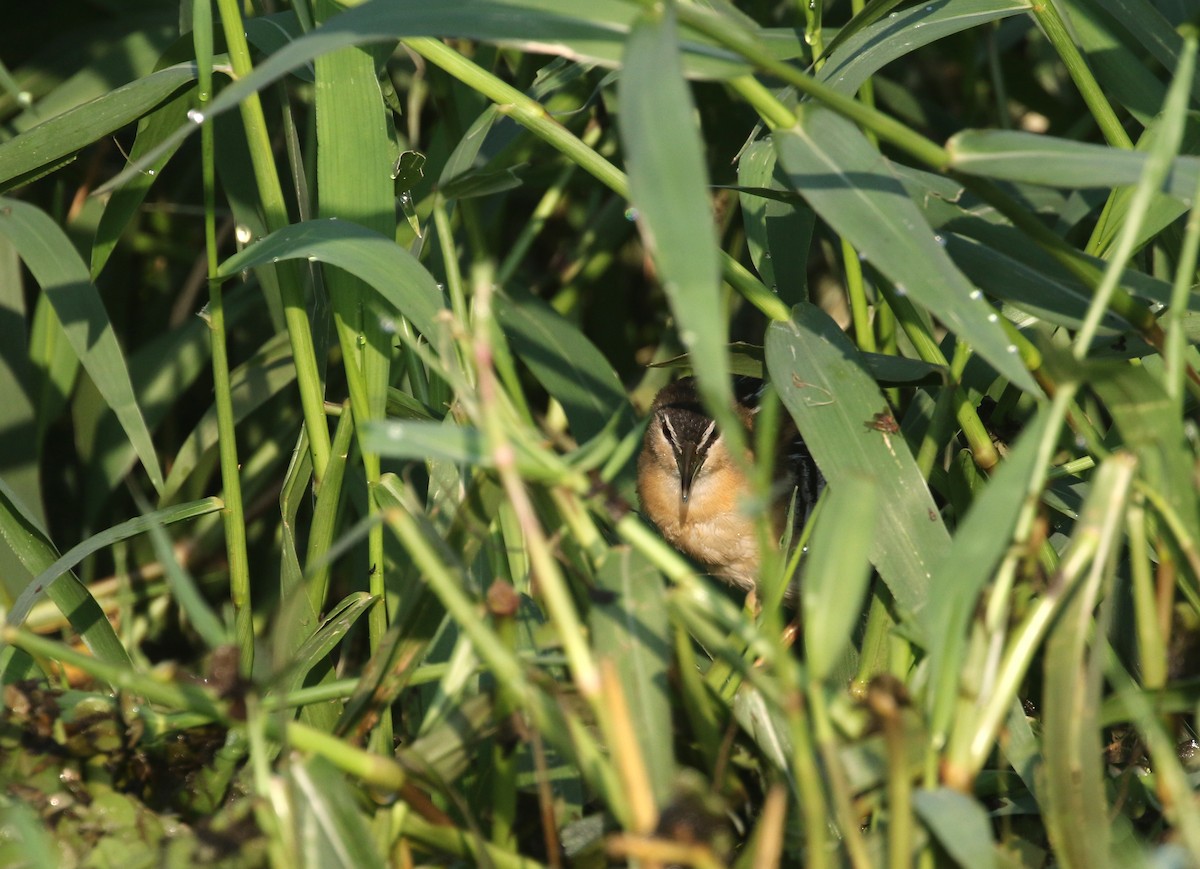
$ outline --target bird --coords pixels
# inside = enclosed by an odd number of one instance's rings
[[[752,504],[752,486],[743,469],[753,460],[748,449],[745,462],[737,463],[715,421],[704,408],[694,378],[685,377],[660,389],[651,406],[649,422],[638,459],[637,486],[642,511],[670,544],[699,563],[707,572],[744,591],[757,590],[762,561]],[[777,541],[782,535],[794,492],[794,538],[807,521],[826,482],[796,427],[788,420],[777,437],[771,511],[772,535]],[[764,381],[749,377],[735,378],[736,418],[745,427],[747,444],[751,441]],[[791,582],[786,597],[795,598],[796,583]]]

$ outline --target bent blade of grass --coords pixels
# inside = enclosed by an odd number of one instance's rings
[[[124,356],[95,286],[91,283],[88,272],[68,238],[49,216],[32,205],[12,199],[0,199],[0,230],[14,245],[49,299],[80,362],[118,418],[156,490],[163,490],[163,476],[150,434],[133,391]]]
[[[807,271],[810,243],[815,223],[815,213],[788,190],[787,195],[794,201],[784,201],[744,191],[739,194],[747,240],[754,263],[765,284],[789,306],[808,300]],[[777,168],[777,158],[770,140],[761,140],[748,146],[738,161],[738,182],[740,187],[787,191],[782,175]]]
[[[990,308],[952,261],[880,153],[853,124],[830,111],[811,104],[803,104],[797,127],[773,132],[779,158],[791,184],[833,228],[895,285],[897,293],[906,294],[930,311],[1000,373],[1020,388],[1037,393],[1038,389],[1000,323],[989,317]]]
[[[841,32],[831,44],[824,63],[815,77],[843,94],[852,95],[875,73],[889,63],[923,46],[953,34],[1028,11],[1031,4],[1026,0],[954,0],[956,1],[914,5],[858,29],[853,19],[848,27],[855,27],[843,40]]]
[[[118,542],[143,533],[152,528],[201,516],[221,509],[222,503],[218,498],[209,498],[158,511],[126,521],[88,538],[42,569],[17,599],[7,613],[6,624],[12,627],[20,626],[24,622],[33,606],[44,595],[49,595],[72,624],[93,654],[99,659],[118,666],[130,666],[130,660],[99,605],[71,571],[86,557]],[[53,550],[42,540],[41,557]]]
[[[728,332],[727,315],[721,304],[721,266],[701,142],[695,124],[693,100],[681,70],[673,5],[638,22],[630,36],[618,85],[621,139],[625,152],[631,200],[637,212],[637,224],[645,246],[653,258],[676,321],[680,341],[687,350],[706,406],[713,412],[726,438],[732,439],[731,454],[740,455],[741,430],[732,413],[733,398],[725,344]]]
[[[411,254],[392,240],[356,223],[331,219],[318,219],[291,224],[227,259],[221,265],[218,276],[228,278],[245,269],[285,259],[304,259],[323,262],[340,268],[362,279],[410,321],[423,334],[429,337],[437,334],[436,320],[445,308],[436,280]]]
[[[196,80],[195,64],[182,64],[149,75],[114,90],[90,102],[49,119],[0,145],[0,191],[6,190],[30,180],[46,169],[57,165],[83,148],[150,112],[181,88]]]
[[[254,356],[231,373],[230,382],[232,393],[235,422],[239,422],[261,407],[268,398],[277,394],[295,380],[295,370],[286,334],[279,333],[269,339]],[[161,493],[161,501],[171,500],[178,493],[207,451],[215,447],[218,439],[218,426],[215,406],[210,406],[178,451]]]
[[[891,591],[902,614],[911,615],[927,600],[932,576],[948,547],[949,537],[926,482],[900,432],[887,430],[890,416],[886,399],[870,376],[855,348],[828,315],[811,305],[796,306],[790,323],[772,323],[766,335],[766,362],[770,377],[832,488],[852,474],[876,481],[879,504],[885,504],[871,547],[870,558]]]
[[[632,423],[632,408],[619,378],[606,358],[584,333],[547,304],[533,297],[513,299],[499,294],[495,299],[495,313],[513,350],[525,363],[538,381],[563,407],[576,439],[580,444],[590,440],[610,425],[614,416],[620,417],[614,433],[623,434]]]

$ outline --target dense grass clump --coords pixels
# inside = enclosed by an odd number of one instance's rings
[[[1182,0],[1022,0],[850,1],[424,0],[157,3],[65,0],[53,12],[18,3],[0,30],[0,685],[0,865],[553,866],[1200,866],[1194,730],[1200,594],[1196,337],[1200,100],[1194,10]],[[690,373],[737,456],[756,446],[746,511],[759,516],[765,561],[755,602],[703,576],[640,518],[633,480],[646,407],[681,368]],[[796,561],[769,544],[773,437],[791,417],[830,484],[791,552],[807,551],[798,602],[783,601]],[[769,382],[751,439],[733,421],[733,374]]]

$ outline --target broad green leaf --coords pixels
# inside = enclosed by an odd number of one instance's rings
[[[858,30],[832,49],[815,77],[843,94],[853,95],[869,77],[889,63],[926,45],[953,34],[1028,11],[1030,3],[1025,0],[956,0],[950,3],[919,3],[897,11]]]
[[[932,576],[945,555],[950,539],[927,485],[902,435],[888,429],[888,404],[851,343],[828,315],[811,305],[796,306],[791,323],[772,323],[766,334],[766,364],[771,380],[833,490],[842,480],[855,476],[875,480],[878,504],[883,505],[869,551],[870,559],[888,586],[902,613],[913,613],[927,600]]]
[[[681,71],[673,7],[668,6],[637,23],[630,36],[618,87],[621,140],[624,148],[630,193],[644,245],[655,261],[659,278],[671,306],[681,343],[688,352],[701,392],[727,438],[740,430],[732,418],[732,392],[725,349],[728,324],[720,293],[720,263],[706,168],[695,120],[692,98]]]
[[[1022,181],[1054,187],[1084,189],[1137,185],[1149,154],[1017,131],[969,130],[955,135],[947,143],[951,168],[969,174],[1014,181]],[[1181,156],[1174,160],[1163,191],[1187,203],[1194,194],[1200,171],[1200,157]]]
[[[664,598],[666,592],[660,572],[639,553],[626,547],[616,547],[609,550],[597,573],[597,585],[611,596],[606,603],[597,602],[592,605],[589,618],[595,652],[599,660],[608,660],[615,667],[638,741],[638,745],[657,804],[666,807],[676,775],[672,729],[662,726],[672,717],[667,673],[671,662],[670,628]]]
[[[362,48],[348,47],[316,58],[317,175],[320,217],[358,224],[385,238],[395,238],[396,228],[395,192],[390,174],[380,170],[394,162],[395,152],[390,133],[390,121],[382,97],[374,58]],[[349,380],[351,400],[359,423],[383,417],[388,389],[393,310],[371,293],[366,281],[352,271],[326,270],[325,283],[331,302]],[[411,295],[419,295],[422,284],[426,289],[433,279],[413,261],[393,275],[393,283],[414,284]],[[313,7],[319,21],[336,14],[337,6],[330,0],[317,0]]]
[[[243,270],[284,259],[306,259],[336,266],[362,279],[409,320],[425,336],[437,335],[437,318],[444,307],[441,292],[435,280],[411,254],[390,239],[353,222],[330,219],[300,222],[273,233],[224,261],[219,270],[220,277],[230,277]]]
[[[853,124],[825,109],[806,104],[801,109],[801,121],[795,128],[775,131],[773,135],[781,164],[793,188],[803,194],[819,215],[894,284],[897,293],[906,294],[931,312],[1006,378],[1024,390],[1038,391],[1003,329],[977,291],[953,263],[882,156]]]
[[[914,807],[924,823],[940,844],[962,869],[991,869],[996,865],[991,818],[979,802],[967,795],[943,786],[935,790],[919,789],[913,795]]]
[[[99,139],[145,115],[195,78],[194,65],[186,64],[153,73],[114,90],[90,102],[51,118],[0,145],[0,191],[19,185]]]
[[[871,575],[869,554],[876,530],[879,487],[873,479],[850,473],[841,476],[824,500],[812,534],[800,584],[801,611],[803,615],[805,655],[812,678],[823,681],[831,676],[851,642],[856,624],[860,618]]]
[[[156,489],[162,490],[162,474],[149,432],[133,391],[124,357],[96,288],[91,284],[87,269],[62,230],[42,211],[26,203],[9,199],[0,199],[0,232],[12,242],[51,303],[80,362],[119,420]]]
[[[533,297],[514,299],[499,294],[495,299],[495,314],[503,329],[512,349],[522,360],[549,394],[562,404],[577,442],[583,443],[590,440],[606,428],[615,416],[620,418],[616,433],[623,434],[632,422],[632,412],[623,386],[609,362],[584,333],[548,305]]]

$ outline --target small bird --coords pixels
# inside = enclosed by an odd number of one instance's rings
[[[643,511],[672,545],[701,564],[708,572],[745,591],[758,587],[761,560],[754,516],[750,514],[751,484],[730,453],[726,441],[703,406],[693,377],[672,382],[658,393],[651,407],[651,417],[638,461],[638,491]],[[794,531],[802,529],[826,482],[791,420],[780,427],[774,466],[775,482],[771,509],[772,533],[776,541],[781,535],[795,491]],[[735,380],[736,412],[751,442],[763,382],[755,378],[740,377]],[[788,589],[788,598],[795,594],[794,582]]]

